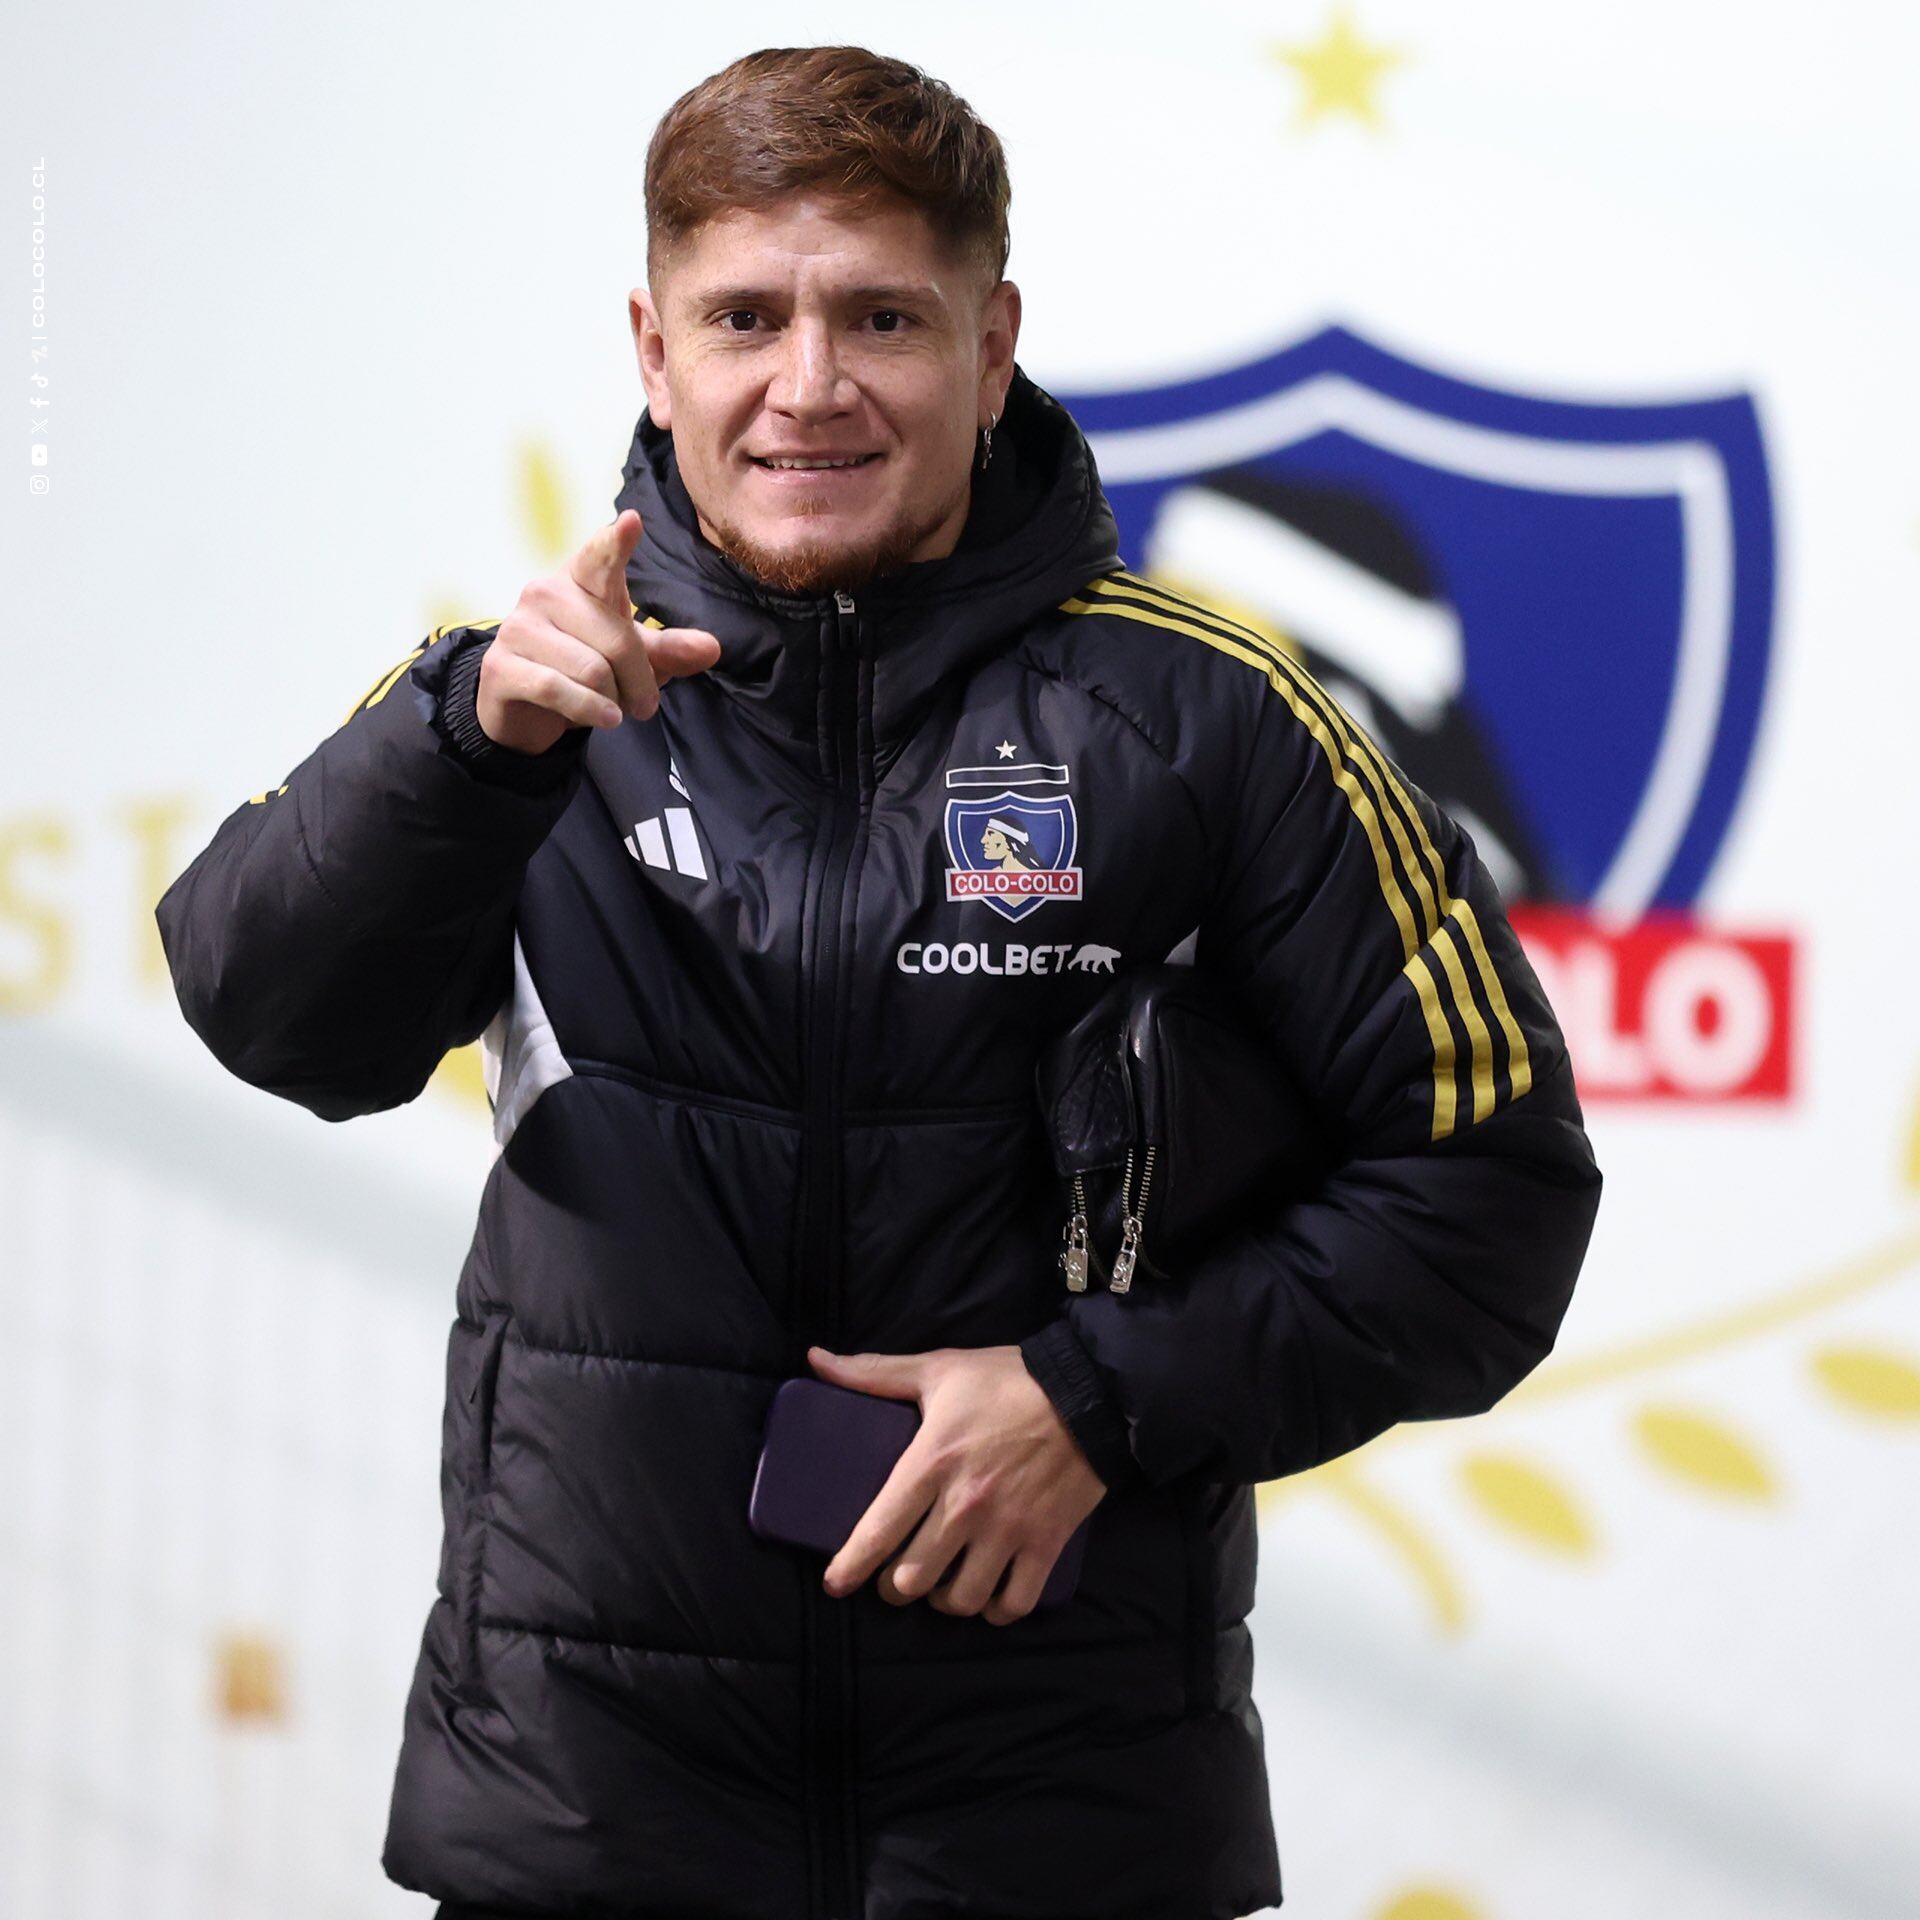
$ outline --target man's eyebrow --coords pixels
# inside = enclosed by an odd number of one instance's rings
[[[945,301],[935,286],[896,283],[865,285],[840,290],[835,297],[844,304],[944,307]],[[771,303],[780,297],[776,289],[743,285],[729,285],[698,292],[691,297],[693,306],[704,312]]]
[[[865,286],[849,289],[844,297],[850,301],[862,303],[902,305],[944,305],[944,300],[937,287],[931,285],[894,284]]]

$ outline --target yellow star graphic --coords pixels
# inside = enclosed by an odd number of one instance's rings
[[[1365,39],[1355,32],[1348,10],[1344,6],[1336,9],[1320,40],[1310,45],[1270,44],[1270,52],[1296,69],[1304,85],[1297,125],[1309,125],[1323,115],[1343,111],[1376,128],[1383,126],[1375,94],[1382,74],[1405,61],[1403,52]]]

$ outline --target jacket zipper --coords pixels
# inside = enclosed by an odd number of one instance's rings
[[[1145,1149],[1137,1199],[1132,1196],[1137,1151],[1129,1146],[1121,1181],[1122,1242],[1109,1273],[1090,1244],[1090,1217],[1083,1174],[1070,1176],[1074,1207],[1062,1234],[1064,1244],[1059,1259],[1069,1291],[1082,1292],[1088,1289],[1090,1265],[1099,1266],[1112,1293],[1127,1293],[1131,1288],[1135,1267],[1143,1248],[1145,1212],[1157,1148],[1149,1144]]]
[[[820,882],[815,894],[812,936],[815,962],[810,996],[806,1093],[807,1136],[806,1232],[799,1292],[802,1337],[838,1351],[843,1318],[839,1202],[841,1180],[838,1004],[842,966],[841,917],[863,800],[860,781],[857,610],[851,594],[837,590],[831,619],[823,632],[827,702],[826,733],[832,785]],[[829,1600],[811,1566],[806,1572],[806,1688],[812,1739],[808,1800],[815,1814],[813,1910],[818,1920],[857,1920],[860,1904],[850,1753],[851,1600]]]
[[[1129,1147],[1122,1181],[1121,1196],[1123,1219],[1123,1240],[1113,1268],[1109,1286],[1112,1292],[1125,1293],[1130,1289],[1135,1266],[1140,1253],[1144,1226],[1144,1215],[1156,1149],[1150,1144],[1146,1149],[1137,1200],[1130,1199],[1135,1162],[1135,1150]]]

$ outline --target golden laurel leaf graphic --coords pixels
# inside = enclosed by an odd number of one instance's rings
[[[1817,1380],[1831,1396],[1854,1411],[1885,1419],[1920,1419],[1920,1367],[1886,1350],[1855,1346],[1831,1346],[1814,1353],[1810,1364]]]
[[[1537,1544],[1570,1555],[1588,1555],[1598,1546],[1596,1536],[1573,1497],[1541,1471],[1513,1457],[1482,1454],[1466,1457],[1460,1468],[1468,1492],[1493,1520]]]
[[[1483,1909],[1452,1893],[1435,1887],[1415,1887],[1398,1894],[1377,1912],[1376,1920],[1482,1920]]]
[[[215,1709],[222,1719],[231,1722],[281,1722],[287,1718],[288,1706],[284,1660],[278,1644],[263,1634],[236,1630],[223,1634],[215,1643]]]
[[[1777,1481],[1755,1450],[1726,1424],[1678,1408],[1652,1406],[1641,1409],[1633,1426],[1641,1446],[1657,1467],[1700,1488],[1725,1496],[1766,1501],[1777,1497]]]
[[[475,1041],[450,1051],[443,1056],[429,1083],[476,1108],[486,1108],[487,1102],[484,1061],[479,1043]]]
[[[554,460],[543,445],[530,441],[522,444],[518,457],[521,520],[535,548],[543,558],[558,559],[568,551],[567,530],[569,518],[564,484]]]
[[[1910,1229],[1830,1270],[1772,1294],[1581,1357],[1559,1357],[1519,1384],[1485,1419],[1497,1419],[1763,1338],[1903,1280],[1920,1277],[1920,1231]],[[1376,1437],[1361,1450],[1259,1486],[1258,1511],[1263,1524],[1302,1494],[1329,1495],[1380,1538],[1428,1602],[1430,1619],[1441,1634],[1458,1635],[1469,1625],[1470,1595],[1442,1547],[1407,1508],[1375,1484],[1372,1470],[1381,1459],[1446,1436],[1450,1423],[1406,1422]],[[1578,1504],[1545,1474],[1512,1457],[1483,1455],[1460,1466],[1469,1493],[1498,1523],[1557,1551],[1590,1557],[1598,1544]],[[1772,1475],[1751,1446],[1721,1423],[1668,1407],[1649,1410],[1639,1421],[1639,1438],[1664,1468],[1719,1491],[1772,1498]],[[1920,1362],[1890,1351],[1857,1343],[1822,1347],[1809,1362],[1818,1383],[1849,1410],[1892,1422],[1920,1419]]]

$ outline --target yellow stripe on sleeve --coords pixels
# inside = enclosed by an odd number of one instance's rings
[[[1260,668],[1319,744],[1372,844],[1382,888],[1402,932],[1406,972],[1420,998],[1436,1048],[1435,1139],[1454,1125],[1453,1040],[1439,1003],[1438,981],[1418,951],[1430,941],[1440,957],[1473,1045],[1474,1120],[1482,1119],[1494,1107],[1491,1036],[1476,1004],[1446,923],[1455,920],[1507,1045],[1510,1097],[1517,1098],[1531,1086],[1530,1056],[1470,903],[1449,891],[1444,866],[1415,802],[1368,734],[1288,650],[1281,635],[1266,633],[1126,570],[1087,581],[1082,595],[1061,603],[1064,611],[1120,613],[1191,636]],[[1383,817],[1422,915],[1417,934],[1379,829]],[[1379,806],[1359,791],[1333,743],[1336,738],[1346,758],[1364,776]],[[1445,1070],[1439,1037],[1445,1033]]]
[[[1404,807],[1406,798],[1385,774],[1378,757],[1367,750],[1372,744],[1343,708],[1278,638],[1227,618],[1130,573],[1109,577],[1176,607],[1190,606],[1188,617],[1201,620],[1220,631],[1233,633],[1270,655],[1292,681],[1302,696],[1321,713],[1351,762],[1372,787],[1422,911],[1422,941],[1430,939],[1442,916],[1396,809],[1388,800],[1392,792]],[[1104,597],[1120,597],[1098,580],[1092,589]],[[1416,833],[1421,829],[1416,813],[1412,819]]]
[[[1413,831],[1437,896],[1437,913],[1427,937],[1437,932],[1439,920],[1458,918],[1487,997],[1509,1046],[1510,1097],[1517,1098],[1531,1086],[1530,1057],[1470,903],[1452,894],[1446,883],[1444,864],[1413,801],[1392,766],[1361,727],[1340,725],[1352,718],[1291,654],[1266,643],[1287,672],[1310,688],[1358,759],[1367,761],[1394,796]],[[1258,644],[1264,636],[1194,602],[1194,611],[1219,625],[1236,627],[1250,640]],[[1138,575],[1123,572],[1110,576],[1167,598],[1175,597]],[[1429,895],[1416,870],[1413,876],[1424,907],[1432,910],[1435,897]],[[1398,842],[1409,861],[1412,857],[1403,840]]]
[[[1417,953],[1409,959],[1405,970],[1416,990],[1429,1033],[1434,1055],[1431,1139],[1438,1141],[1453,1130],[1456,1116],[1455,1047],[1452,1033],[1441,1005],[1437,985],[1427,961]]]
[[[1494,989],[1490,996],[1490,1002],[1507,1042],[1510,1080],[1509,1099],[1518,1099],[1531,1088],[1530,1054],[1523,1034],[1514,1018],[1491,961],[1473,908],[1467,900],[1459,899],[1454,904],[1483,977],[1492,980]]]
[[[350,706],[341,724],[349,722],[361,712],[379,702],[397,681],[401,674],[426,651],[430,641],[417,647],[395,665],[382,674],[365,693]]]
[[[349,722],[360,713],[380,703],[397,683],[402,674],[430,648],[451,632],[462,630],[484,632],[496,631],[501,623],[498,618],[475,621],[449,621],[433,629],[427,639],[379,677],[367,691],[347,711],[342,724]]]
[[[1118,613],[1198,639],[1261,670],[1323,752],[1333,776],[1371,845],[1382,893],[1400,931],[1404,958],[1411,958],[1422,943],[1382,835],[1380,820],[1371,797],[1362,789],[1320,716],[1301,698],[1290,681],[1274,667],[1268,655],[1186,620],[1136,604],[1096,604],[1071,598],[1062,604],[1063,610],[1075,613]]]
[[[1454,942],[1451,926],[1441,926],[1430,943],[1442,961],[1453,990],[1454,1000],[1469,1034],[1473,1101],[1473,1121],[1478,1122],[1493,1111],[1495,1100],[1492,1066],[1492,1042],[1487,1028],[1477,1006]]]

